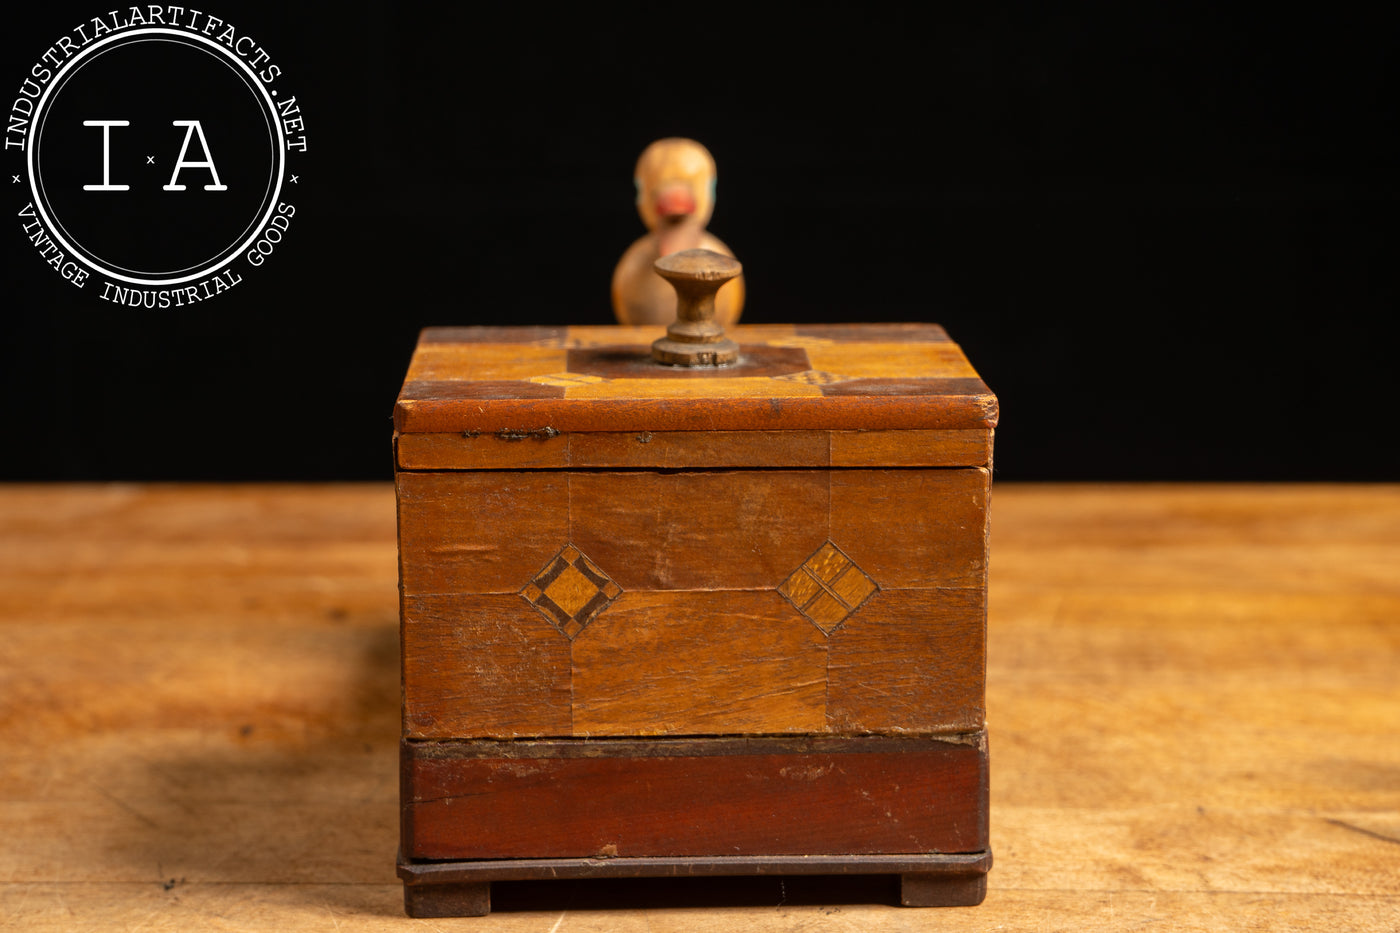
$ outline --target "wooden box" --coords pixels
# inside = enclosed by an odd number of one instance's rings
[[[395,447],[401,578],[403,697],[401,873],[410,915],[486,914],[491,881],[540,878],[773,873],[886,873],[900,875],[905,904],[979,904],[990,864],[984,695],[988,503],[996,399],[940,327],[902,325],[739,326],[740,362],[708,371],[660,366],[647,353],[662,328],[435,328],[423,332],[395,411]]]

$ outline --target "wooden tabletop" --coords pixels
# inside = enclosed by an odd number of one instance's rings
[[[29,930],[466,930],[489,931],[904,930],[1400,930],[1400,487],[996,486],[993,498],[988,689],[994,865],[984,906],[924,911],[884,906],[894,890],[885,879],[714,879],[500,884],[487,919],[407,921],[395,875],[399,690],[394,502],[389,486],[112,486],[0,487],[0,927]]]

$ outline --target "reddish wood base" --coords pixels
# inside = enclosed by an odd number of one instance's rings
[[[754,857],[978,852],[987,850],[987,753],[983,733],[946,737],[802,737],[404,742],[401,849],[412,862],[493,860]]]
[[[490,884],[496,881],[754,875],[899,875],[902,903],[911,906],[971,906],[983,901],[990,860],[987,827],[987,752],[984,733],[959,736],[770,737],[422,742],[403,742],[402,845],[399,864],[408,914],[417,917],[484,915],[490,911]]]
[[[904,906],[925,907],[977,906],[986,896],[986,875],[992,863],[990,851],[960,854],[835,856],[760,856],[590,859],[586,858],[415,862],[399,857],[398,874],[404,880],[406,913],[414,919],[487,915],[491,910],[490,889],[494,881],[766,875],[898,874],[901,879],[900,901]]]

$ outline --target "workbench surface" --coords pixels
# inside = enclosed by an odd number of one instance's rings
[[[576,931],[963,930],[1376,930],[1400,930],[1400,486],[996,486],[993,490],[988,679],[994,865],[984,906],[949,910],[894,908],[891,878],[771,878],[499,883],[489,918],[408,921],[393,863],[397,843],[398,609],[393,490],[387,485],[352,486],[0,486],[0,927],[29,930],[377,930]]]

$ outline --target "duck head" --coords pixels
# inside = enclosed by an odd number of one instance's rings
[[[652,143],[642,154],[636,166],[637,206],[643,222],[657,236],[660,255],[665,256],[679,251],[698,247],[713,210],[716,172],[714,159],[704,146],[690,139],[666,138]]]

